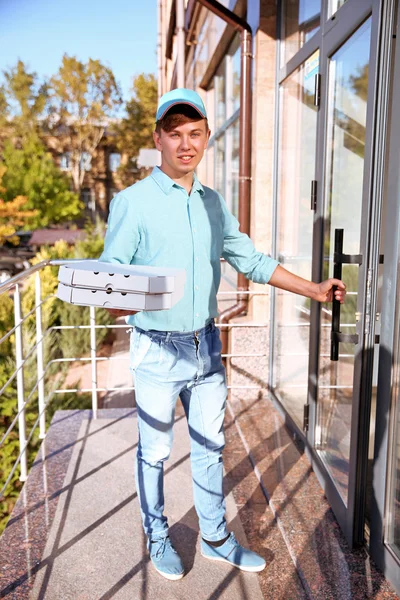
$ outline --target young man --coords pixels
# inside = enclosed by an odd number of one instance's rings
[[[224,257],[235,269],[254,281],[268,284],[323,302],[332,301],[334,295],[341,303],[345,299],[345,286],[340,280],[330,279],[317,285],[291,274],[266,255],[256,251],[249,237],[239,231],[239,225],[218,193],[200,183],[194,172],[202,158],[210,136],[205,108],[199,94],[189,89],[174,89],[159,100],[154,141],[162,156],[161,167],[156,167],[150,176],[119,193],[112,201],[102,261],[185,269],[187,276],[184,297],[170,310],[132,314],[124,311],[111,311],[116,315],[124,315],[133,327],[131,338],[131,368],[134,373],[138,416],[139,438],[135,475],[145,533],[152,562],[161,575],[174,581],[184,576],[183,565],[169,538],[167,519],[164,515],[163,464],[169,457],[173,436],[172,430],[177,397],[181,399],[187,418],[191,442],[191,459],[194,500],[201,531],[201,552],[204,557],[225,562],[247,571],[261,571],[266,563],[262,557],[238,544],[233,534],[227,531],[222,487],[223,475],[222,451],[224,447],[223,423],[227,393],[225,371],[221,359],[221,341],[213,319],[218,316],[216,296],[220,281],[220,257]]]

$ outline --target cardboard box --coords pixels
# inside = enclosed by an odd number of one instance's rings
[[[169,309],[183,297],[186,274],[185,270],[134,265],[124,265],[112,263],[105,263],[94,260],[72,262],[60,267],[57,296],[61,299],[72,304],[129,310],[162,310]]]

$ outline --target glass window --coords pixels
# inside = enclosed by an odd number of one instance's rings
[[[205,157],[206,157],[206,185],[212,188],[215,188],[214,178],[215,174],[215,165],[214,160],[215,146],[213,145],[207,149]]]
[[[109,168],[111,172],[116,172],[120,165],[121,161],[121,155],[118,153],[112,152],[114,153],[110,153],[109,158]]]
[[[333,262],[335,230],[342,229],[344,233],[343,253],[357,255],[360,251],[360,233],[361,229],[368,88],[368,75],[371,29],[371,19],[368,19],[330,59],[329,67],[327,163],[326,168],[327,177],[325,189],[324,223],[324,279],[333,275]],[[355,347],[351,344],[341,343],[338,361],[330,361],[332,315],[331,304],[322,308],[320,348],[316,447],[345,503],[347,504]],[[343,264],[342,278],[347,287],[347,302],[341,307],[340,330],[347,334],[355,334],[359,269],[358,265]]]
[[[235,217],[238,218],[239,198],[239,186],[238,188],[239,180],[239,136],[240,132],[239,127],[239,119],[237,119],[231,128],[232,132],[232,154],[230,175],[232,184],[232,206],[231,210]]]
[[[60,169],[64,171],[68,171],[71,170],[71,154],[70,152],[66,152],[61,155],[60,162]]]
[[[240,105],[240,61],[241,53],[239,36],[237,36],[231,45],[226,60],[226,89],[227,93],[226,112],[226,118],[231,117]]]
[[[214,79],[215,95],[215,119],[216,129],[219,129],[224,123],[226,119],[226,95],[225,58],[223,62],[220,66]]]
[[[313,213],[310,209],[311,182],[315,177],[317,111],[314,105],[314,88],[315,76],[318,72],[319,56],[318,52],[312,56],[297,70],[285,80],[281,87],[281,111],[279,169],[277,252],[280,263],[291,272],[306,279],[311,279],[313,218]],[[310,300],[281,290],[276,290],[275,350],[276,354],[274,369],[274,385],[277,396],[295,421],[302,429],[303,407],[307,402],[310,317]]]
[[[90,171],[91,169],[91,159],[92,159],[91,155],[87,152],[83,152],[81,156],[80,165],[81,170]]]
[[[289,61],[306,42],[318,31],[320,24],[321,0],[285,0],[283,3],[283,38],[284,42],[282,45],[283,53],[281,57],[281,63],[284,64]]]
[[[215,162],[215,189],[223,196],[225,196],[225,136],[220,137],[216,143]]]
[[[94,191],[89,188],[83,188],[81,191],[81,200],[86,205],[84,206],[90,210],[94,210],[95,208],[95,200]]]
[[[330,0],[329,12],[327,13],[331,16],[347,1],[345,0]]]

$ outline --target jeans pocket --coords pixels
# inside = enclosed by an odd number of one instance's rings
[[[143,361],[150,349],[152,344],[152,340],[149,336],[138,331],[134,329],[131,335],[130,350],[130,368],[135,371]]]
[[[221,354],[222,348],[222,342],[220,336],[220,332],[219,328],[215,328],[215,329],[212,333],[212,354],[213,356],[217,356]]]

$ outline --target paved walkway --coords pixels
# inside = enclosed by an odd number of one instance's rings
[[[183,557],[188,575],[178,582],[167,582],[156,573],[149,562],[141,527],[133,474],[136,439],[136,409],[101,409],[97,420],[93,420],[91,411],[57,411],[6,528],[0,540],[0,597],[9,600],[152,600],[161,599],[230,600],[334,600],[397,599],[396,594],[375,567],[364,549],[349,549],[306,457],[293,441],[283,422],[268,398],[260,396],[257,400],[236,399],[229,404],[226,421],[225,478],[229,525],[241,540],[266,558],[268,567],[260,574],[245,574],[229,566],[207,561],[200,556],[198,525],[192,499],[187,428],[181,407],[177,412],[174,449],[166,468],[166,512],[170,518],[171,536]]]
[[[136,443],[136,418],[119,421],[108,419],[93,421],[83,420],[64,483],[68,491],[60,498],[56,513],[42,557],[45,567],[39,571],[30,598],[51,600],[106,599],[131,600],[135,598],[168,599],[211,598],[217,588],[221,588],[220,598],[248,598],[254,600],[263,599],[256,576],[242,574],[234,578],[230,577],[230,569],[204,559],[199,553],[197,520],[193,510],[187,429],[185,420],[178,417],[176,428],[177,443],[167,469],[166,480],[166,496],[171,525],[171,535],[183,557],[188,574],[182,581],[170,583],[165,581],[152,567],[148,560],[140,520],[139,506],[133,478],[133,447]],[[231,494],[228,498],[228,515],[240,537],[246,541]]]

